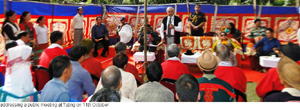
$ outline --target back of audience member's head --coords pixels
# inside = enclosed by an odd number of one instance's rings
[[[219,44],[218,46],[217,44],[216,51],[216,55],[219,57],[220,61],[228,61],[230,56],[230,52],[227,46],[223,45],[224,44]]]
[[[57,41],[62,40],[63,40],[63,33],[59,31],[53,31],[50,36],[50,40],[51,44],[53,43],[57,43]]]
[[[18,45],[16,42],[12,40],[8,40],[6,43],[5,48],[6,51],[9,51],[7,50]]]
[[[84,57],[85,58],[86,53],[87,55],[87,48],[82,45],[78,45],[74,46],[71,50],[69,54],[71,61],[79,61],[80,59],[80,58]]]
[[[81,40],[80,44],[86,47],[87,49],[87,53],[90,53],[93,49],[94,44],[92,40],[90,39],[84,39],[82,40]]]
[[[119,68],[124,69],[128,62],[128,56],[123,53],[120,53],[116,54],[113,58],[113,65],[114,65]]]
[[[181,102],[198,102],[196,101],[200,100],[199,85],[197,79],[193,76],[189,74],[185,74],[183,75],[177,80],[176,85],[176,98]]]
[[[124,53],[125,55],[125,53],[127,49],[127,48],[126,44],[122,42],[118,42],[115,46],[115,50],[116,54],[120,53]]]
[[[155,61],[151,63],[147,66],[146,73],[147,76],[149,81],[160,81],[162,78],[163,73],[161,64],[159,62]]]
[[[108,67],[104,70],[102,71],[101,76],[101,82],[104,88],[115,89],[115,90],[120,89],[120,87],[122,83],[121,80],[122,82],[122,78],[120,70],[115,66],[110,66]]]
[[[179,48],[176,44],[172,43],[174,44],[169,45],[167,49],[167,53],[169,57],[169,58],[174,57],[178,57],[179,53]]]
[[[118,92],[118,91],[110,89],[104,88],[101,89],[94,94],[90,101],[91,102],[120,102],[121,98],[119,93]]]
[[[59,78],[63,75],[64,71],[68,68],[71,68],[70,58],[67,56],[58,56],[56,57],[52,60],[51,61],[49,65],[49,69],[48,70],[50,75],[54,77],[55,78]]]
[[[20,38],[25,37],[30,34],[28,33],[30,32],[25,31],[21,31],[17,36],[18,39],[22,39]]]

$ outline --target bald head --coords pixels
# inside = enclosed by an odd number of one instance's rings
[[[174,14],[174,8],[172,7],[168,7],[166,11],[168,16],[172,17]]]
[[[222,44],[218,44],[220,45],[217,45],[216,49],[216,53],[220,60],[223,61],[228,61],[230,56],[230,52],[228,47]]]
[[[121,78],[122,78],[120,70],[115,66],[110,66],[108,67],[104,70],[103,71],[101,75],[101,82],[104,88],[117,89],[118,89],[119,84],[120,86]]]

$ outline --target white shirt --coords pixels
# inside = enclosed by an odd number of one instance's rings
[[[181,32],[182,32],[182,28],[183,30],[182,26],[182,22],[179,22],[177,27],[176,25],[175,27],[174,22],[174,14],[171,18],[171,24],[173,24],[175,28],[176,31]],[[161,23],[160,32],[161,38],[164,39],[164,25],[165,24]],[[167,27],[169,25],[169,21],[170,17],[169,15],[167,18]],[[174,35],[175,33],[174,29],[171,29],[171,35]],[[168,27],[166,30],[166,36],[168,33],[167,34],[168,31]]]
[[[282,91],[282,92],[286,92],[295,97],[300,97],[300,91],[295,88],[284,88]]]
[[[297,32],[298,45],[300,46],[300,27]]]
[[[175,61],[173,60],[177,61],[176,60],[180,61],[181,60],[177,57],[170,57],[172,58],[168,58],[168,60],[172,60]]]
[[[220,61],[218,66],[233,66],[231,62],[229,61]]]
[[[135,92],[137,88],[136,80],[134,76],[132,74],[121,69],[118,69],[121,71],[122,81],[122,87],[120,88],[121,94],[121,96],[128,98],[134,101],[134,98]],[[95,93],[103,87],[101,83],[101,77],[98,83],[98,85],[95,91]]]
[[[47,48],[50,49],[58,47],[62,49],[64,48],[60,45],[56,43],[53,43]]]
[[[48,43],[48,30],[45,24],[44,27],[40,27],[38,24],[35,28],[35,31],[37,36],[37,40],[38,44],[43,44]]]
[[[26,45],[24,41],[20,39],[18,39],[17,41],[16,39],[16,44],[17,42],[18,46],[22,45]]]
[[[83,20],[84,18],[82,14],[81,16],[77,13],[78,14],[73,17],[73,21],[72,28],[75,29],[83,29]]]

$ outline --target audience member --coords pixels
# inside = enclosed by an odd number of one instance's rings
[[[199,85],[196,78],[193,76],[189,74],[185,74],[181,76],[176,83],[176,99],[180,102],[198,102],[200,99]]]
[[[277,70],[279,74],[279,78],[281,83],[284,87],[282,91],[279,93],[275,93],[270,95],[266,97],[265,102],[277,102],[296,101],[300,101],[300,81],[299,77],[300,73],[300,66],[295,62],[289,58],[285,56],[283,56],[278,63]]]
[[[136,90],[135,95],[135,101],[138,102],[174,102],[174,93],[170,90],[158,82],[162,79],[163,75],[162,67],[161,67],[160,63],[159,63],[155,61],[149,64],[146,70],[146,74],[148,78],[149,82],[142,85]]]
[[[70,79],[66,84],[71,97],[72,98],[78,101],[80,101],[84,98],[86,98],[87,97],[83,97],[83,93],[86,92],[88,96],[92,95],[95,90],[95,86],[92,80],[90,73],[81,66],[80,63],[81,63],[85,60],[87,52],[87,50],[84,46],[80,45],[77,45],[72,48],[70,53],[69,54],[71,61],[73,69],[72,70],[72,74]]]
[[[122,53],[119,53],[113,57],[113,65],[119,68],[120,72],[121,72],[122,80],[122,86],[120,90],[121,94],[121,95],[134,101],[134,95],[137,88],[137,84],[135,79],[133,75],[132,74],[125,71],[128,61],[128,56]],[[100,78],[100,80],[97,86],[95,93],[102,88],[103,88],[103,84],[101,84],[102,80],[102,78]]]
[[[43,51],[40,57],[39,64],[41,66],[48,68],[50,61],[57,56],[64,55],[68,56],[67,52],[62,48],[64,47],[60,46],[64,44],[63,33],[59,31],[55,31],[51,33],[50,38],[51,45]]]
[[[197,60],[197,64],[201,71],[202,70],[204,74],[201,79],[200,77],[197,79],[200,87],[200,94],[205,94],[200,97],[200,102],[232,102],[233,100],[236,96],[234,92],[234,89],[226,82],[221,79],[217,78],[214,74],[216,69],[217,69],[219,63],[217,57],[213,55],[210,51],[206,50],[202,53],[202,54]]]
[[[95,93],[95,95],[91,98],[90,102],[120,102],[121,98],[119,93],[117,93],[119,92],[113,89],[103,88],[101,89]]]
[[[86,47],[87,49],[87,53],[86,58],[81,64],[82,67],[87,70],[90,74],[95,76],[96,77],[100,79],[101,75],[101,73],[103,70],[103,68],[101,62],[96,59],[93,57],[92,57],[94,50],[93,46],[94,44],[92,40],[90,39],[84,39],[79,43],[82,45]],[[94,81],[95,86],[97,86],[98,82],[98,81],[96,82]]]
[[[3,59],[2,61],[1,59],[1,65],[2,69],[1,67],[3,75],[5,75],[5,71],[7,60],[7,55],[8,49],[12,48],[13,47],[17,46],[17,43],[15,41],[11,40],[9,41],[7,41],[5,47],[5,51],[4,55],[5,55]]]
[[[28,46],[24,45],[20,45],[22,46],[17,46],[9,49],[7,53],[7,61],[5,78],[5,82],[3,88],[3,90],[13,94],[17,96],[22,96],[27,95],[31,93],[36,91],[36,90],[32,81],[32,77],[30,67],[30,58],[32,50],[32,48]],[[6,101],[11,102],[18,102],[23,101],[19,99],[15,99],[11,97],[8,97]]]
[[[189,69],[188,69],[187,65],[184,64],[180,62],[180,59],[178,58],[179,54],[179,47],[175,44],[174,43],[170,45],[167,49],[168,59],[160,65],[162,66],[164,75],[163,78],[167,78],[171,79],[176,80],[182,75],[188,73],[189,73]]]
[[[219,59],[219,65],[218,67],[214,73],[216,77],[227,82],[228,83],[235,89],[243,93],[247,92],[246,91],[247,80],[245,75],[241,68],[235,67],[231,64],[230,59],[230,52],[228,47],[224,45],[219,45],[216,50],[216,54]]]
[[[142,84],[143,82],[141,78],[139,77],[139,73],[136,67],[130,63],[127,63],[127,67],[125,71],[130,73],[134,75],[135,79],[136,79]],[[116,54],[123,53],[126,55],[127,55],[127,48],[126,44],[122,42],[118,42],[115,46],[115,52]],[[108,66],[113,65],[113,61],[112,60],[109,64],[110,65]]]
[[[70,58],[66,56],[57,56],[50,62],[48,71],[53,77],[53,79],[47,82],[47,83],[44,87],[41,94],[39,102],[69,102],[71,101],[71,97],[68,91],[67,85],[66,84],[69,79],[70,79],[72,72],[72,65],[70,61]]]
[[[16,43],[19,45],[25,45],[30,42],[30,36],[29,32],[25,31],[21,31],[17,36],[18,40],[16,40]]]

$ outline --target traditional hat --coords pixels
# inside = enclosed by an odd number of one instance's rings
[[[300,90],[300,66],[295,62],[291,59],[286,56],[283,56],[280,60],[277,67],[277,70],[280,77],[283,80],[288,84],[297,89]]]
[[[207,71],[211,71],[215,70],[218,66],[218,62],[219,64],[218,58],[211,53],[211,52],[212,51],[206,50],[202,53],[202,55],[198,57],[197,62],[198,67],[202,70]]]
[[[123,18],[120,18],[120,21],[125,20],[125,17],[121,17]]]
[[[188,50],[183,54],[188,55],[194,55],[194,53],[190,50]]]
[[[84,39],[82,40],[81,40],[80,44],[86,47],[87,49],[88,54],[92,49],[94,45],[93,41],[90,39]]]

